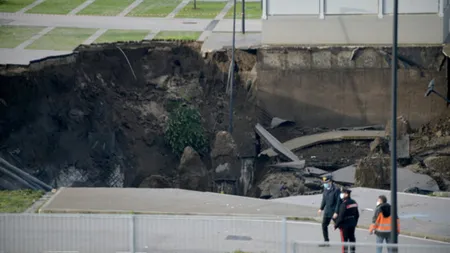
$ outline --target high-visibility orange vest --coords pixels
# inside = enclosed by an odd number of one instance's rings
[[[369,231],[371,232],[375,231],[380,232],[387,233],[391,232],[392,229],[391,224],[391,216],[387,217],[384,217],[382,213],[383,212],[380,212],[377,218],[375,223],[370,225]],[[399,219],[397,219],[397,233],[400,233],[400,226]]]

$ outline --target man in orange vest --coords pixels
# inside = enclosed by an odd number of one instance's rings
[[[375,233],[376,237],[376,244],[383,244],[384,240],[388,244],[392,243],[391,242],[390,236],[392,228],[391,227],[391,206],[387,202],[386,196],[382,195],[378,197],[376,210],[374,215],[372,219],[372,223],[369,229],[370,234]],[[382,246],[377,246],[376,251],[378,253],[382,253]],[[388,247],[388,253],[396,252],[396,249]],[[397,218],[397,234],[400,230],[399,225],[399,221]]]

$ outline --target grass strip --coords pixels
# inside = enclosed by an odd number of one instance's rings
[[[195,10],[194,7],[193,1],[192,1],[177,13],[176,17],[179,18],[199,18],[212,19],[216,17],[222,10],[225,6],[227,2],[197,2],[197,7]]]
[[[26,48],[29,49],[54,50],[72,50],[78,46],[93,34],[95,33],[97,29],[79,28],[61,28],[59,27],[52,30],[48,33],[43,36]]]
[[[69,13],[74,9],[86,1],[82,0],[45,0],[45,1],[39,4],[33,8],[27,11],[27,13],[44,14],[59,14],[64,15]]]
[[[43,191],[25,190],[18,190],[10,191],[4,190],[6,191],[0,191],[0,213],[19,213],[23,212],[31,206],[34,202],[38,200],[42,197],[44,193]]]

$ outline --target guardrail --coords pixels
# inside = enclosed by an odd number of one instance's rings
[[[318,248],[322,236],[319,224],[312,223],[288,221],[284,218],[275,219],[262,218],[196,216],[144,215],[50,214],[0,214],[0,252],[6,253],[57,252],[73,253],[82,252],[102,253],[123,252],[206,252],[210,253],[219,252],[291,252],[295,253],[338,252],[344,244],[331,242],[328,248]],[[421,241],[416,245],[395,245],[403,252],[411,253],[428,252],[450,252],[450,244],[437,244],[428,245]],[[375,252],[377,244],[356,243],[357,252]],[[332,241],[336,240],[334,232],[330,231]]]
[[[322,19],[327,15],[376,15],[382,19],[384,15],[393,13],[393,0],[300,0],[263,0],[263,19],[266,19],[271,16],[302,15],[316,15]],[[449,5],[449,0],[399,0],[399,14],[437,14],[442,18],[444,14],[444,9]]]

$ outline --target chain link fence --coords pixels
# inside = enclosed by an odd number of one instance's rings
[[[330,243],[329,247],[322,248],[318,246],[320,239],[309,235],[321,230],[316,224],[289,222],[284,219],[229,217],[154,215],[58,214],[0,214],[0,253],[96,253],[141,252],[206,252],[210,253],[241,252],[268,253],[272,252],[291,253],[342,252],[342,243]],[[412,253],[427,252],[450,252],[450,246],[443,244],[424,245],[398,245],[398,252]],[[356,252],[376,252],[376,244],[356,243]]]

